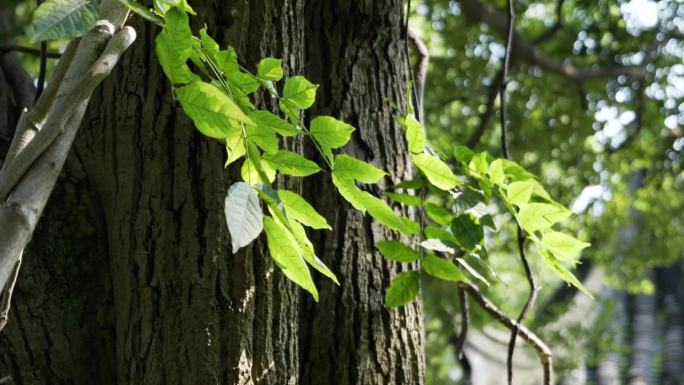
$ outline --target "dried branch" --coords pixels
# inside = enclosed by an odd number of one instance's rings
[[[427,75],[429,60],[429,50],[425,44],[415,32],[408,30],[408,38],[415,48],[418,58],[418,60],[413,71],[414,89],[416,100],[416,105],[415,107],[418,122],[424,122],[424,93]]]
[[[612,78],[623,75],[638,79],[644,77],[645,69],[641,66],[617,66],[581,68],[572,64],[559,61],[545,54],[534,44],[527,41],[518,33],[513,31],[515,44],[512,48],[512,60],[519,61],[524,61],[537,66],[547,71],[555,73],[573,81],[580,82],[593,79],[606,78]],[[508,37],[507,14],[503,12],[484,5],[478,0],[459,0],[464,14],[469,21],[485,23],[501,36]]]
[[[69,43],[74,55],[66,55],[61,59],[53,79],[35,106],[21,117],[8,156],[0,172],[0,248],[0,287],[6,287],[20,257],[32,234],[56,182],[84,114],[91,94],[100,83],[112,70],[125,50],[131,45],[135,38],[135,30],[129,27],[120,28],[129,13],[117,0],[105,0],[100,5],[100,13],[103,17],[89,33],[78,41]]]
[[[551,385],[553,382],[552,378],[553,368],[552,352],[548,347],[541,339],[528,329],[504,313],[482,294],[478,288],[469,282],[460,282],[459,287],[466,291],[471,297],[481,308],[492,316],[501,324],[512,331],[517,328],[519,336],[533,347],[537,353],[543,368],[543,385]]]

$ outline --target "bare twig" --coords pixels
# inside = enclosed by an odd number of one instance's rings
[[[478,288],[469,282],[460,282],[459,287],[466,291],[471,297],[481,308],[492,316],[502,325],[512,331],[517,328],[519,336],[535,349],[543,367],[543,384],[548,385],[552,384],[553,363],[551,350],[548,347],[540,338],[524,326],[504,313],[482,294]]]
[[[418,122],[424,122],[424,93],[427,75],[429,60],[429,50],[425,44],[415,32],[408,30],[408,38],[415,48],[418,58],[418,60],[413,71],[414,89],[416,104],[415,108]]]
[[[45,78],[47,70],[47,41],[42,41],[40,44],[40,55],[39,72],[37,81],[35,102],[37,101],[39,96],[42,94],[44,88],[45,82]],[[43,0],[37,0],[37,5],[40,6],[43,2]]]
[[[0,45],[0,53],[5,52],[16,52],[28,54],[37,56],[41,55],[41,50],[35,48],[18,45],[12,44],[8,44],[4,45]],[[57,59],[63,55],[61,53],[53,51],[46,51],[46,58]]]

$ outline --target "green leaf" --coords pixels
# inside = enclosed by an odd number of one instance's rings
[[[229,231],[231,237],[232,249],[233,253],[237,252],[239,249],[250,244],[260,234],[263,229],[263,224],[262,220],[263,216],[259,201],[259,198],[255,191],[248,185],[242,182],[236,182],[229,187],[226,197],[224,209]]]
[[[305,78],[302,76],[294,76],[286,80],[283,91],[283,98],[288,106],[302,110],[310,107],[315,102],[316,90],[318,86],[311,83]]]
[[[393,279],[385,295],[385,302],[386,306],[391,308],[401,306],[414,300],[418,295],[420,288],[419,282],[420,276],[418,272],[414,271],[400,273]]]
[[[542,247],[556,256],[558,259],[574,263],[578,260],[582,250],[590,246],[590,244],[579,240],[573,237],[563,233],[551,230],[544,231],[543,238],[537,243]]]
[[[485,277],[484,277],[463,258],[456,258],[456,261],[462,266],[474,277],[485,284],[485,285],[489,286],[489,283]]]
[[[273,218],[266,216],[263,221],[264,225],[264,229],[267,237],[267,243],[271,256],[276,264],[288,278],[312,294],[313,298],[318,301],[318,293],[308,268],[296,245],[288,234],[288,229],[281,224],[273,220]]]
[[[418,168],[423,172],[431,184],[432,184],[440,189],[447,191],[452,189],[461,183],[452,172],[448,165],[439,159],[429,154],[422,153],[413,155],[413,161]]]
[[[482,226],[477,218],[471,214],[467,213],[464,213],[459,215],[452,221],[451,226],[452,231],[460,246],[467,250],[475,251],[482,242],[484,238],[484,232]]]
[[[96,3],[88,0],[47,0],[36,9],[33,15],[32,23],[29,28],[30,34],[30,39],[32,43],[48,40],[70,39],[83,35],[95,26],[96,22],[100,18]]]
[[[373,196],[365,191],[362,198],[363,204],[370,215],[381,223],[390,228],[399,231],[405,235],[411,235],[420,231],[420,227],[415,225],[413,221],[398,215],[382,200]]]
[[[234,137],[234,131],[241,131],[238,126],[239,122],[250,124],[254,124],[254,122],[242,112],[238,106],[226,95],[220,90],[209,83],[197,81],[189,84],[178,89],[176,93],[177,97],[185,112],[192,120],[200,132],[209,137],[216,138],[225,138]]]
[[[247,125],[245,130],[247,135],[247,139],[255,144],[260,148],[267,153],[274,154],[279,150],[279,141],[274,132],[262,126],[258,125]]]
[[[256,185],[263,182],[258,170],[259,166],[266,176],[269,182],[272,183],[275,179],[276,171],[270,168],[267,164],[263,163],[258,159],[256,161],[248,158],[249,159],[245,159],[241,168],[241,176],[244,182],[252,186]],[[259,162],[257,166],[257,162]]]
[[[569,210],[559,205],[542,203],[529,203],[529,204],[522,206],[518,214],[518,218],[523,229],[529,233],[539,230],[551,227],[553,225],[569,217],[571,213]]]
[[[164,72],[171,82],[177,84],[184,84],[190,82],[197,77],[190,70],[186,63],[192,53],[193,46],[192,33],[190,29],[188,17],[186,13],[177,8],[171,8],[166,13],[164,19],[165,23],[161,33],[156,38],[155,51]]]
[[[250,111],[249,117],[255,122],[257,126],[266,128],[280,135],[285,137],[297,135],[300,131],[293,125],[281,118],[267,111],[259,110]]]
[[[463,164],[467,164],[471,161],[475,154],[471,149],[465,146],[459,145],[458,145],[454,147],[454,155],[455,159]]]
[[[456,239],[453,234],[444,228],[431,225],[429,225],[424,228],[424,233],[427,238],[432,239],[437,239],[447,243],[447,245],[452,244],[456,245],[459,243]]]
[[[311,121],[310,132],[314,138],[322,147],[330,149],[342,147],[348,143],[355,128],[348,124],[329,116],[318,116]]]
[[[400,203],[405,204],[411,206],[418,206],[422,203],[420,197],[412,195],[395,193],[387,192],[382,193],[387,196],[394,201]]]
[[[280,80],[283,76],[282,61],[271,57],[267,57],[258,62],[258,77],[264,80],[269,80],[276,81]]]
[[[485,152],[480,152],[472,157],[471,161],[469,163],[468,167],[471,172],[476,172],[480,176],[486,176],[488,167],[487,156],[488,154]]]
[[[244,140],[242,130],[235,128],[230,131],[227,138],[225,138],[225,144],[227,155],[227,159],[225,164],[225,168],[226,167],[246,154],[246,149],[244,144]]]
[[[384,241],[381,241],[376,244],[381,254],[385,257],[391,260],[404,263],[414,262],[420,259],[420,254],[408,245],[396,240],[388,240]]]
[[[154,8],[160,15],[165,15],[168,9],[172,7],[177,7],[192,15],[196,15],[196,13],[187,2],[187,0],[154,0]]]
[[[307,263],[315,269],[330,279],[338,285],[340,284],[335,274],[326,266],[324,262],[317,257],[314,250],[313,245],[307,236],[304,227],[299,222],[292,220],[288,221],[291,231],[291,233],[300,247],[301,254]]]
[[[495,185],[499,185],[499,186],[503,184],[505,180],[505,175],[503,167],[503,163],[501,159],[495,159],[489,166],[489,175],[491,182]]]
[[[503,168],[506,176],[510,178],[511,180],[515,181],[519,181],[531,179],[535,179],[534,175],[526,170],[521,166],[515,162],[507,159],[502,159]]]
[[[567,268],[563,266],[557,258],[551,254],[545,251],[542,251],[542,258],[547,265],[552,269],[566,282],[574,286],[582,292],[588,296],[593,299],[594,297],[592,293],[586,288],[582,284]]]
[[[279,190],[278,195],[286,211],[287,216],[307,226],[317,229],[332,229],[325,218],[318,213],[303,197],[294,192],[286,190]]]
[[[451,262],[445,259],[432,255],[427,255],[422,261],[422,267],[427,273],[442,280],[458,282],[465,281],[465,277],[461,271]]]
[[[408,148],[411,153],[416,154],[420,154],[424,151],[426,143],[426,137],[423,128],[420,123],[416,120],[413,114],[408,114],[403,120],[403,124],[405,128],[406,132],[406,139],[408,144]]]
[[[528,180],[526,181],[518,181],[510,183],[507,188],[506,197],[509,203],[516,206],[520,207],[528,203],[531,197],[534,190],[534,180]]]
[[[439,224],[444,226],[448,226],[451,222],[453,220],[453,216],[451,212],[443,207],[430,202],[424,206],[424,208],[426,213],[430,219]]]
[[[367,212],[364,200],[366,199],[366,195],[371,195],[366,192],[359,189],[358,188],[353,180],[354,179],[340,177],[337,173],[333,172],[332,175],[332,181],[340,194],[346,200],[355,208],[363,213]]]
[[[320,169],[317,164],[296,153],[285,150],[279,150],[274,154],[264,154],[263,159],[266,162],[273,168],[287,175],[296,176],[306,176],[314,174],[320,171]]]
[[[147,8],[138,2],[133,0],[117,0],[122,4],[139,16],[147,20],[152,22],[161,27],[163,27],[163,19],[162,19],[153,13]]]
[[[376,183],[387,174],[383,171],[375,167],[370,164],[350,156],[342,154],[336,157],[333,166],[333,173],[337,174],[340,178],[357,180],[366,184]]]
[[[425,182],[423,178],[419,175],[418,177],[408,181],[404,181],[394,185],[394,189],[417,189],[425,186]]]

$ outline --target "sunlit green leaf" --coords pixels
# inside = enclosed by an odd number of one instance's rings
[[[559,232],[551,230],[543,232],[543,238],[539,241],[540,246],[544,248],[553,254],[558,258],[564,261],[575,263],[579,258],[580,254],[583,249],[587,248],[590,244],[579,240],[569,235]]]
[[[271,57],[268,57],[261,60],[258,65],[258,77],[265,80],[269,80],[276,81],[280,80],[283,76],[282,61]]]
[[[433,185],[443,190],[447,191],[452,189],[461,183],[457,177],[453,173],[447,164],[434,156],[424,153],[413,155],[413,161],[416,165]]]
[[[507,188],[506,197],[509,203],[515,205],[519,207],[528,203],[532,194],[534,190],[534,180],[529,180],[527,181],[518,181],[510,183]]]
[[[406,137],[409,151],[414,154],[418,154],[423,153],[426,143],[426,138],[424,130],[422,126],[415,118],[413,114],[408,114],[403,120],[404,127],[406,131]]]
[[[522,206],[518,214],[521,227],[528,232],[532,232],[550,227],[555,224],[569,217],[571,213],[569,210],[559,205],[542,203],[529,203],[529,204]]]
[[[164,72],[172,83],[181,84],[190,82],[197,77],[190,70],[186,63],[190,57],[192,52],[192,33],[190,29],[188,17],[185,12],[177,8],[171,8],[166,13],[164,19],[164,26],[161,33],[155,38],[155,51]]]
[[[332,229],[325,218],[318,213],[305,199],[298,194],[294,192],[286,190],[278,190],[278,195],[286,211],[287,216],[307,226],[317,229]]]
[[[308,268],[303,258],[299,253],[296,245],[288,234],[288,229],[270,217],[266,216],[263,221],[268,246],[271,256],[276,264],[288,278],[312,294],[313,298],[318,301],[318,293]]]
[[[35,43],[46,40],[70,39],[84,34],[94,27],[99,17],[99,13],[95,2],[87,0],[47,0],[34,11],[32,23],[29,29],[31,31],[30,38],[31,42]]]
[[[370,164],[350,156],[341,154],[336,157],[333,166],[333,172],[337,175],[342,178],[357,180],[363,183],[376,183],[387,174],[383,171]]]
[[[354,130],[354,127],[341,121],[329,116],[318,116],[312,120],[310,127],[310,132],[314,138],[322,147],[330,149],[344,146],[348,143]]]
[[[284,174],[294,176],[306,176],[314,174],[320,171],[320,169],[317,164],[296,153],[285,150],[279,150],[274,154],[264,154],[262,159],[266,162],[273,168]]]
[[[286,80],[283,91],[283,97],[285,101],[290,107],[302,110],[310,107],[315,102],[316,90],[318,86],[311,83],[305,78],[302,76],[293,76]]]

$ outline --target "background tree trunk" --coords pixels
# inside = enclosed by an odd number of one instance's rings
[[[384,291],[398,267],[381,259],[373,244],[391,235],[334,197],[327,175],[306,183],[305,189],[337,231],[316,235],[318,252],[340,277],[341,288],[317,276],[321,302],[315,303],[273,266],[262,242],[231,256],[222,203],[229,184],[238,179],[237,169],[223,170],[225,151],[219,143],[201,136],[175,103],[154,54],[154,37],[159,29],[136,18],[138,40],[93,98],[64,174],[26,256],[7,329],[0,338],[0,377],[10,373],[16,384],[422,384],[424,368],[421,304],[417,303],[392,312],[382,307]],[[394,179],[410,175],[401,130],[385,97],[402,106],[405,100],[406,70],[401,40],[402,2],[397,0],[367,1],[242,0],[238,1],[196,0],[192,5],[201,17],[194,21],[197,27],[205,22],[217,41],[237,47],[242,62],[252,69],[263,55],[282,57],[288,74],[303,73],[320,83],[318,111],[345,119],[359,129],[350,148],[354,154],[388,170]],[[301,149],[301,142],[287,145]]]

